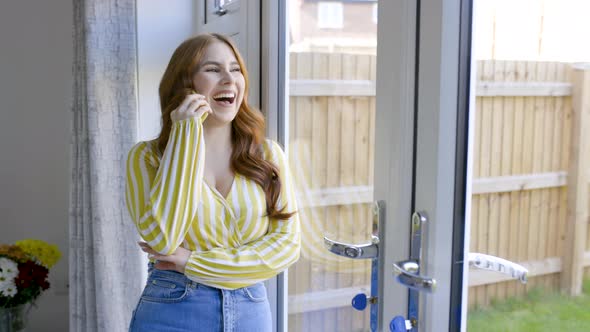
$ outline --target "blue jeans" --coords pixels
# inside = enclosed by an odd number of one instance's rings
[[[234,290],[227,290],[210,287],[192,281],[182,274],[174,271],[165,271],[154,269],[150,263],[148,281],[137,306],[133,313],[129,329],[130,332],[169,332],[186,332],[190,331],[209,332],[268,332],[272,331],[271,313],[265,286],[261,283]]]

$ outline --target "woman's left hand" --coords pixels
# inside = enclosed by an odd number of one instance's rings
[[[149,258],[155,259],[156,261],[154,268],[161,270],[173,270],[184,274],[186,264],[191,254],[191,251],[182,247],[178,247],[174,253],[170,255],[162,255],[153,250],[146,242],[138,242],[141,248],[141,250],[149,254]]]

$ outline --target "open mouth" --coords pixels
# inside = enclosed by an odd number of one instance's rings
[[[236,97],[235,93],[221,93],[214,96],[213,95],[213,100],[214,100],[218,103],[225,106],[228,106],[233,104],[236,98]]]

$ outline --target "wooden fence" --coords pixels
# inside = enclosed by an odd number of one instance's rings
[[[290,272],[289,331],[320,331],[355,330],[369,326],[366,312],[351,310],[350,301],[360,288],[369,284],[369,262],[340,258],[327,252],[323,245],[323,233],[343,241],[364,242],[371,239],[369,225],[371,195],[360,196],[355,190],[360,186],[371,189],[373,176],[373,161],[375,100],[374,95],[356,96],[349,94],[327,95],[312,87],[311,91],[296,92],[298,86],[305,90],[306,84],[297,84],[303,80],[313,80],[311,84],[317,80],[365,82],[375,81],[375,58],[370,56],[342,55],[315,53],[292,54],[290,63],[292,83],[290,103],[290,154],[292,169],[300,189],[302,224],[306,235],[302,258]]]
[[[491,300],[522,295],[532,287],[540,286],[546,289],[563,289],[575,295],[581,281],[581,268],[590,266],[590,234],[588,230],[588,173],[590,169],[590,137],[585,136],[590,125],[583,112],[573,112],[573,104],[590,114],[590,76],[587,71],[573,71],[567,63],[486,61],[478,63],[473,187],[470,244],[471,251],[491,254],[521,263],[531,270],[530,282],[524,286],[491,272],[472,271],[470,275],[469,305],[488,305]],[[291,164],[298,185],[304,236],[303,258],[290,270],[289,294],[290,330],[306,331],[360,330],[368,325],[366,312],[350,310],[350,299],[363,288],[368,291],[370,262],[342,259],[330,254],[323,248],[322,236],[326,234],[342,241],[361,243],[370,240],[370,229],[373,176],[375,100],[375,56],[319,53],[292,53],[290,60],[289,140]]]

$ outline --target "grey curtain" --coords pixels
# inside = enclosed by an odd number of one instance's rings
[[[135,229],[128,216],[125,205],[125,165],[127,152],[135,142],[137,134],[136,47],[135,0],[74,0],[74,97],[72,111],[72,140],[71,144],[72,172],[70,192],[70,331],[125,331],[142,288],[146,272],[145,260],[136,243],[137,238]]]

